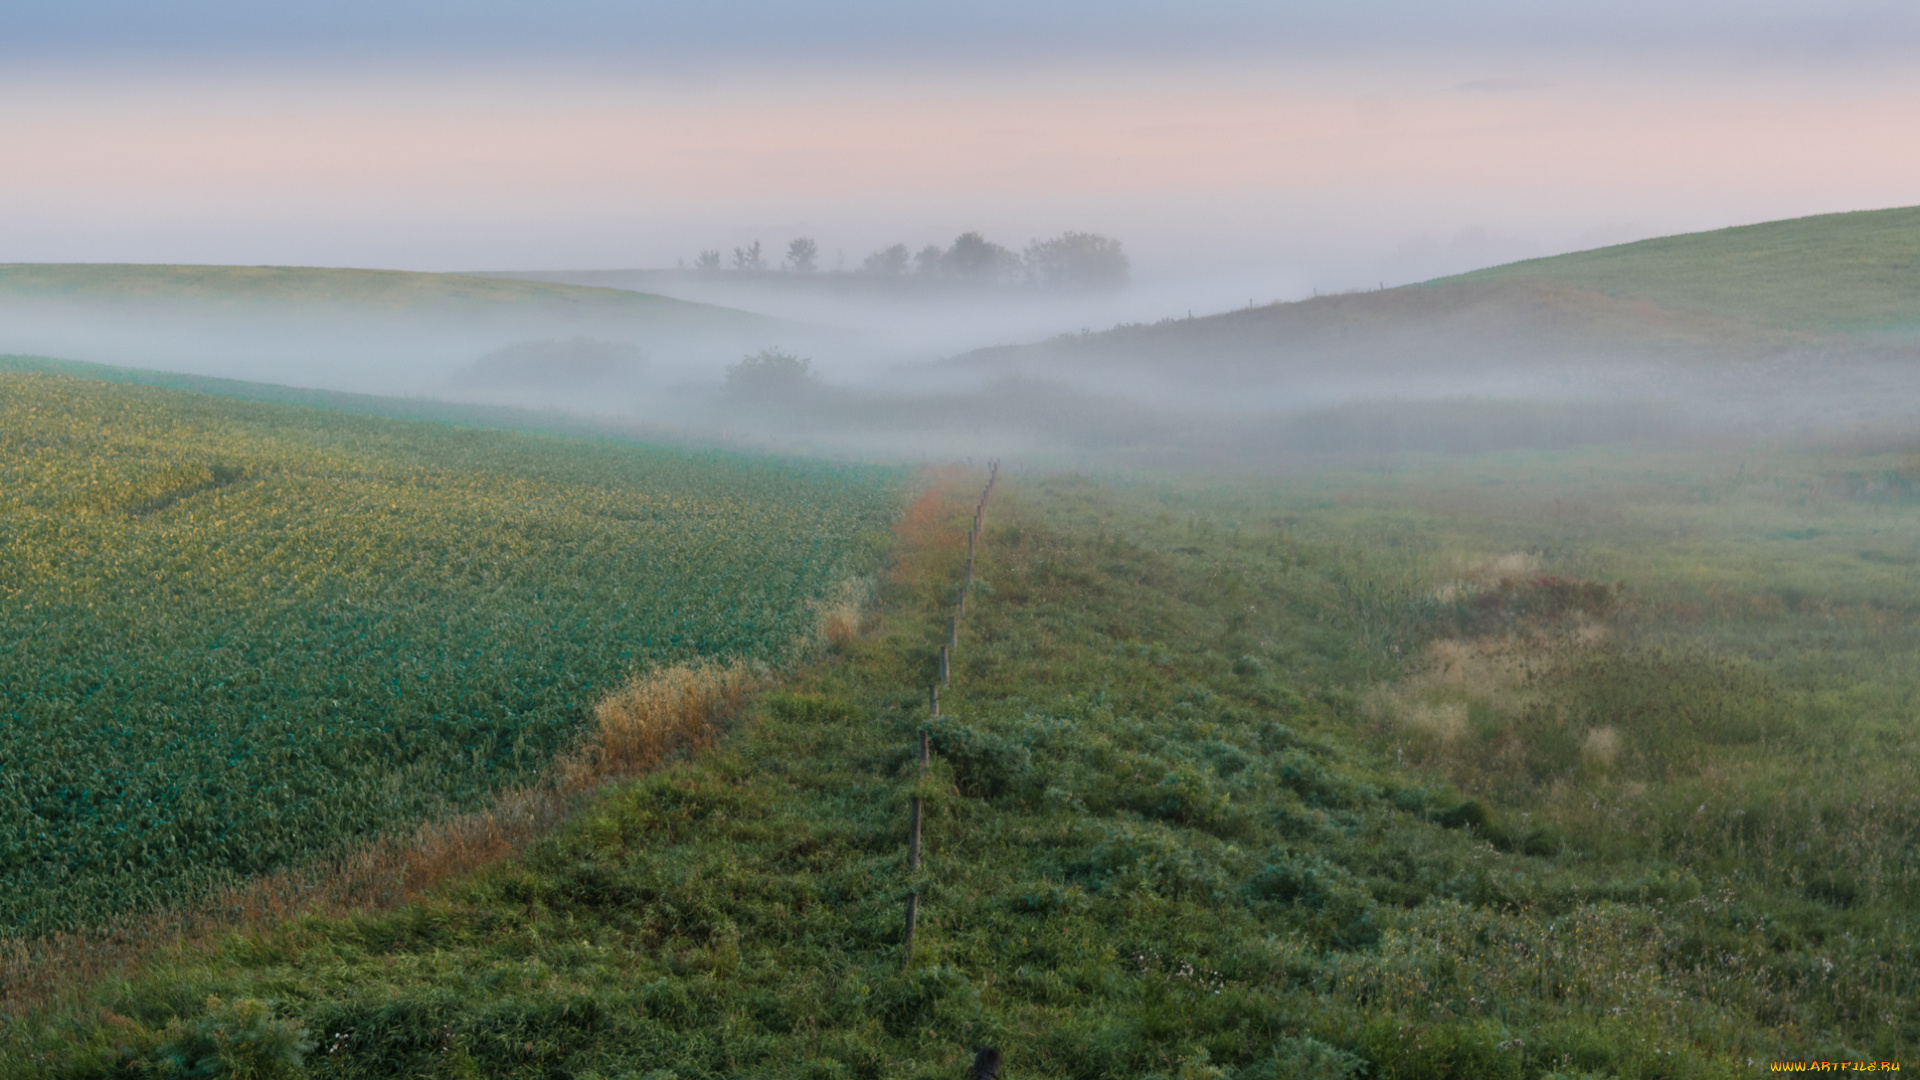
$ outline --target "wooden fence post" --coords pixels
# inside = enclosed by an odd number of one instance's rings
[[[919,734],[919,763],[923,776],[930,766],[930,732],[923,728]]]
[[[930,686],[929,691],[930,716],[936,718],[940,717],[939,686],[937,684]]]
[[[921,862],[921,845],[923,810],[923,797],[916,796],[911,799],[909,850],[909,870],[918,872]]]
[[[940,684],[947,685],[950,681],[950,668],[949,653],[947,645],[941,645],[939,654]]]
[[[907,898],[906,906],[902,969],[910,966],[917,924],[919,892],[910,892]]]

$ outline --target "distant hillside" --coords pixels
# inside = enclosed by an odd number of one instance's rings
[[[1583,388],[1617,392],[1650,379],[1763,368],[1776,373],[1809,360],[1913,362],[1920,323],[1920,208],[1816,217],[1649,241],[1521,263],[1408,287],[1337,295],[967,353],[946,362],[949,370],[1109,383],[1134,379],[1178,396],[1242,397],[1249,388],[1283,390],[1318,404],[1388,393],[1412,396]]]
[[[53,374],[82,380],[161,388],[242,401],[297,406],[381,418],[439,423],[453,426],[664,444],[703,445],[702,441],[679,429],[628,419],[598,417],[548,409],[502,406],[420,397],[396,397],[351,393],[137,368],[120,367],[46,357],[0,354],[0,374]]]
[[[671,321],[675,324],[764,322],[761,315],[622,289],[455,274],[336,268],[107,264],[0,264],[0,302],[30,301],[141,306],[250,307],[261,306],[344,307],[372,313],[437,314],[483,311],[493,315],[569,314]]]
[[[833,338],[826,330],[727,307],[619,289],[460,275],[377,270],[278,267],[41,264],[0,264],[0,352],[62,356],[95,362],[366,393],[437,394],[482,356],[528,341],[596,339],[639,351],[666,378],[679,378],[769,346],[814,347]]]
[[[1025,295],[1030,291],[1014,283],[979,281],[946,275],[911,273],[893,275],[832,271],[801,273],[778,270],[744,271],[664,268],[660,269],[627,269],[475,272],[471,276],[492,280],[513,280],[630,290],[667,295],[690,292],[793,295],[803,297],[856,296],[874,300],[903,302]]]
[[[1920,330],[1920,206],[1817,216],[1666,237],[1505,265],[1441,280],[1436,286],[1546,281],[1619,298],[1651,302],[1673,311],[1697,311],[1761,325],[1818,332]]]

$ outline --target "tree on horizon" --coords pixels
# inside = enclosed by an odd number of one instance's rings
[[[1012,276],[1020,265],[1018,257],[1002,246],[987,240],[978,231],[969,231],[956,238],[953,244],[940,258],[941,269],[950,275],[976,281],[994,281]]]
[[[875,251],[862,262],[862,272],[884,276],[898,276],[906,273],[912,256],[904,243],[897,243],[889,247]]]
[[[1130,283],[1130,262],[1119,240],[1097,234],[1068,231],[1053,239],[1033,241],[1027,248],[1023,259],[1029,278],[1040,287],[1056,290],[1098,291],[1122,289]]]
[[[795,238],[790,242],[785,260],[788,268],[793,272],[807,274],[815,272],[817,268],[818,245],[812,238]]]

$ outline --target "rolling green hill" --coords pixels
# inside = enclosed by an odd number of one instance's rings
[[[346,308],[370,314],[443,315],[480,312],[507,316],[572,315],[667,322],[677,326],[770,323],[764,317],[727,308],[619,289],[454,274],[335,268],[104,264],[0,264],[0,302],[108,305],[138,309],[177,310],[237,309],[261,307]]]
[[[1695,311],[1758,325],[1814,332],[1920,330],[1920,206],[1822,215],[1661,238],[1509,264],[1441,280],[1432,285],[1452,287],[1499,283],[1554,283],[1615,298],[1651,303],[1669,311]]]
[[[593,339],[628,348],[659,372],[711,366],[772,345],[818,349],[831,332],[740,310],[624,290],[446,274],[292,267],[0,264],[0,351],[346,391],[407,396],[435,395],[460,383],[459,374],[483,356],[524,343]],[[603,387],[601,397],[631,398],[631,386]],[[553,391],[547,380],[534,378],[533,391]],[[550,392],[541,405],[560,404]]]
[[[1002,374],[1085,376],[1122,369],[1173,379],[1175,391],[1209,384],[1343,385],[1366,379],[1394,379],[1404,393],[1410,379],[1440,375],[1476,394],[1475,379],[1493,386],[1519,372],[1652,370],[1695,372],[1756,361],[1842,358],[1910,362],[1920,317],[1920,207],[1812,217],[1666,238],[1523,262],[1412,286],[1335,295],[967,353],[949,364]]]

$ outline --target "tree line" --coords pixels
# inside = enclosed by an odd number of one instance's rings
[[[1023,251],[1017,253],[972,231],[961,234],[946,249],[932,243],[915,252],[902,242],[869,254],[856,271],[839,271],[874,278],[938,278],[984,284],[1024,286],[1081,292],[1124,288],[1130,281],[1130,261],[1119,240],[1099,234],[1069,231],[1049,239],[1032,241]],[[734,248],[729,261],[718,248],[701,251],[692,266],[697,271],[711,273],[776,271],[799,274],[819,273],[819,246],[812,237],[792,239],[778,267],[772,266],[758,239],[748,246]]]

